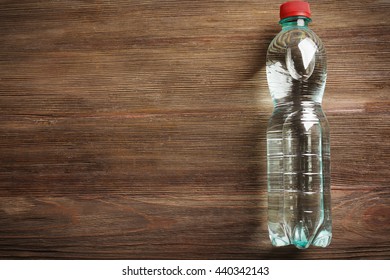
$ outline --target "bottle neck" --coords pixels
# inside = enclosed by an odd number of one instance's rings
[[[308,25],[311,21],[311,19],[307,17],[303,16],[295,16],[291,17],[288,17],[283,19],[279,21],[279,23],[282,27],[282,29],[297,28],[308,28]]]

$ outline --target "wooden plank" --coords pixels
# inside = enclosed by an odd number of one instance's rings
[[[221,187],[224,192],[230,187],[232,192],[236,191],[234,187],[245,186],[254,189],[265,187],[266,149],[265,137],[268,116],[261,115],[254,112],[231,111],[222,113],[202,112],[159,114],[132,114],[72,117],[46,117],[38,116],[10,117],[0,123],[2,134],[0,146],[2,156],[0,190],[4,194],[11,193],[20,194],[27,186],[32,194],[43,195],[47,190],[55,194],[90,193],[99,192],[120,194],[134,188],[144,192],[144,186],[151,192],[167,191],[175,185],[194,185],[207,189],[211,183],[213,187]],[[389,114],[349,114],[329,115],[329,120],[332,131],[332,172],[333,186],[348,189],[364,188],[368,186],[387,188],[390,179],[388,169],[390,145],[386,139],[390,132],[389,122],[390,118]]]
[[[229,194],[201,191],[194,187],[185,191],[163,194],[146,195],[96,196],[90,195],[58,197],[51,196],[38,198],[29,196],[11,197],[2,197],[1,202],[3,214],[0,220],[0,252],[3,257],[20,258],[159,258],[219,258],[228,259],[283,258],[287,259],[336,258],[381,258],[388,257],[390,250],[390,243],[388,239],[390,202],[389,191],[371,190],[358,192],[337,190],[333,192],[334,240],[328,250],[312,248],[305,251],[289,248],[272,248],[269,243],[266,222],[266,209],[264,192],[252,192],[246,195],[244,190]]]

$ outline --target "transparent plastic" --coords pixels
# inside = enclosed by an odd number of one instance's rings
[[[267,132],[268,204],[268,226],[270,239],[274,246],[283,246],[292,244],[301,249],[307,248],[311,245],[325,247],[330,244],[332,235],[330,192],[330,150],[329,129],[326,117],[322,110],[321,104],[326,82],[327,70],[325,49],[320,39],[308,26],[309,18],[298,16],[281,20],[282,30],[270,44],[267,55],[267,77],[269,88],[274,104],[274,110],[269,122]]]

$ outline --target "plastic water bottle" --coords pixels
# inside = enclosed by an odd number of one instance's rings
[[[268,226],[270,239],[274,246],[283,246],[292,244],[301,249],[309,248],[310,244],[324,248],[330,244],[332,235],[330,193],[330,147],[328,122],[321,108],[321,104],[326,82],[327,70],[325,49],[320,39],[308,26],[311,14],[309,4],[302,1],[291,1],[280,5],[280,23],[283,28],[270,44],[267,55],[267,77],[269,88],[274,104],[274,110],[269,122],[267,132],[268,201]]]

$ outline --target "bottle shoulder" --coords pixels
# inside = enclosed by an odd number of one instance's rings
[[[326,53],[324,45],[322,41],[318,35],[311,29],[306,27],[298,27],[294,26],[296,27],[291,27],[282,29],[275,37],[269,46],[268,51],[272,51],[277,44],[278,48],[275,49],[285,49],[293,47],[299,45],[303,41],[310,42],[316,46],[317,51],[325,55]]]
[[[326,83],[327,73],[327,56],[321,40],[312,30],[306,27],[283,28],[281,32],[277,35],[271,43],[268,49],[266,61],[266,72],[269,89],[274,102],[275,106],[291,101],[297,103],[304,101],[308,101],[321,103]]]
[[[285,77],[291,76],[294,80],[301,81],[307,81],[315,73],[314,77],[322,83],[326,78],[326,53],[321,40],[311,29],[304,27],[292,27],[290,28],[283,28],[281,32],[274,38],[269,47],[267,53],[267,73],[268,73],[275,78],[275,72],[284,72],[287,76]]]

